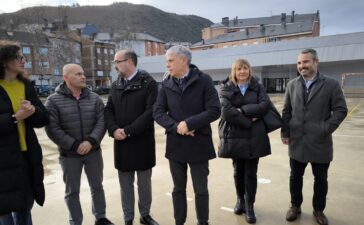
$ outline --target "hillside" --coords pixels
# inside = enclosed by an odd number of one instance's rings
[[[13,13],[8,13],[0,14],[0,27],[7,28],[15,28],[20,24],[43,24],[43,17],[49,21],[59,20],[67,16],[69,24],[85,24],[86,22],[94,24],[102,31],[109,31],[111,28],[115,33],[126,34],[133,32],[146,32],[164,41],[187,41],[193,43],[200,41],[202,28],[212,25],[211,21],[201,17],[193,15],[179,15],[162,11],[154,7],[146,5],[139,5],[128,3],[113,3],[112,5],[106,6],[85,6],[71,7],[65,6],[55,7],[43,6],[26,8]]]

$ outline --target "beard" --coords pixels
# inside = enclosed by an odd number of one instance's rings
[[[298,72],[304,77],[311,77],[315,74],[311,73],[313,72],[311,71],[307,68],[303,68]]]

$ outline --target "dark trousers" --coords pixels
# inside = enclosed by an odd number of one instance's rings
[[[257,159],[233,159],[234,177],[236,191],[238,198],[244,199],[248,203],[254,203],[255,201],[255,197],[257,189],[257,174],[259,158],[255,158]]]
[[[209,204],[208,181],[208,173],[209,175],[208,161],[195,163],[183,163],[169,160],[170,169],[174,185],[172,196],[173,200],[174,213],[174,217],[177,225],[182,225],[185,223],[187,215],[187,200],[186,195],[187,173],[188,166],[190,167],[190,171],[192,179],[195,196],[195,206],[196,210],[197,218],[200,223],[207,223],[209,216]]]
[[[328,190],[328,185],[327,178],[328,170],[330,163],[311,163],[312,171],[314,178],[314,191],[312,203],[314,210],[321,211],[325,210],[326,204],[326,197]],[[290,166],[291,170],[290,177],[290,183],[291,203],[293,206],[300,207],[303,201],[302,189],[303,185],[303,177],[306,167],[308,163],[303,163],[298,161],[291,158],[290,161]]]

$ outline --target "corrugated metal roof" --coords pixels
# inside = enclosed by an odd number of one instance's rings
[[[302,49],[309,48],[313,48],[317,50],[321,62],[331,62],[351,60],[364,60],[364,32],[352,33],[318,37],[303,38],[303,39],[284,41],[255,45],[234,47],[196,51],[192,52],[192,63],[196,64],[201,70],[220,69],[230,68],[232,62],[238,58],[247,58],[254,67],[274,65],[287,65],[296,64],[297,56]],[[151,57],[141,57],[139,60],[139,66],[151,73],[162,73],[166,70],[165,65],[165,56],[153,56]]]

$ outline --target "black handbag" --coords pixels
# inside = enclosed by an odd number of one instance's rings
[[[263,116],[263,120],[266,128],[267,133],[269,133],[273,131],[282,127],[283,123],[281,116],[276,108],[270,99],[270,104],[268,112]]]

